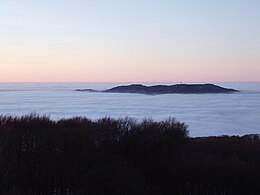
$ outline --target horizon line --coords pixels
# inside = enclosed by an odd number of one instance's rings
[[[0,83],[260,83],[260,81],[0,81]]]

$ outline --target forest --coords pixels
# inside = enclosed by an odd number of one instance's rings
[[[94,120],[89,118],[81,117],[53,120],[46,116],[33,114],[21,116],[14,116],[0,115],[0,194],[7,195],[89,195],[104,194],[125,195],[140,194],[155,195],[159,194],[194,195],[213,194],[217,195],[240,194],[260,194],[260,142],[259,135],[254,134],[241,136],[189,137],[188,127],[185,123],[179,122],[172,118],[162,121],[155,121],[151,119],[144,119],[140,121],[129,117],[117,119],[106,117]]]

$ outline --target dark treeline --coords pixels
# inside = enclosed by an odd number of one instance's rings
[[[138,122],[132,118],[117,119],[109,118],[103,118],[94,121],[86,118],[73,118],[54,121],[45,116],[31,115],[20,117],[0,116],[0,194],[9,195],[54,195],[116,194],[145,194],[149,195],[166,194],[186,195],[191,194],[201,195],[206,194],[212,195],[217,194],[221,195],[232,194],[260,194],[260,141],[258,135],[209,137],[201,138],[189,138],[187,127],[184,123],[177,122],[173,118],[158,122],[148,119]]]

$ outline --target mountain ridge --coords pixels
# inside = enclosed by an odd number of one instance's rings
[[[238,92],[238,90],[233,89],[229,88],[225,88],[217,85],[208,83],[209,84],[185,84],[165,85],[159,85],[147,86],[140,84],[134,84],[117,86],[106,90],[100,91],[92,89],[77,89],[76,91],[98,92],[113,93],[127,93],[146,94],[152,94],[150,95],[157,94],[168,94],[175,93],[186,94],[190,94],[217,93],[229,93]]]

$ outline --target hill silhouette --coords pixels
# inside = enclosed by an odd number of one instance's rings
[[[99,92],[114,93],[130,93],[151,94],[161,94],[180,93],[201,93],[199,94],[206,93],[228,93],[237,92],[237,90],[222,87],[212,84],[186,84],[166,85],[162,85],[146,86],[139,84],[131,84],[133,85],[119,86],[115,87],[103,91],[99,91],[91,89],[78,89],[77,91]]]

